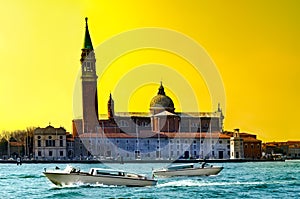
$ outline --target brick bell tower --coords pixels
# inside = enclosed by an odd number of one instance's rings
[[[88,18],[85,18],[86,25],[85,30],[84,44],[82,50],[80,62],[81,62],[82,76],[81,75],[82,83],[82,96],[83,118],[83,133],[95,133],[99,125],[98,103],[97,88],[97,79],[98,77],[96,73],[96,69],[95,65],[96,61],[93,47],[88,27]]]

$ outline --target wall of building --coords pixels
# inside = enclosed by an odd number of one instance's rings
[[[257,142],[245,141],[244,139],[244,158],[247,159],[260,159],[262,155],[261,144],[261,142]]]
[[[41,160],[50,160],[65,159],[67,156],[66,132],[66,130],[62,128],[55,128],[51,126],[49,126],[45,128],[39,128],[35,129],[34,134],[34,155],[35,159]]]
[[[185,159],[208,158],[213,159],[229,159],[230,151],[229,138],[223,139],[214,138],[210,139],[184,138],[167,138],[162,136],[158,137],[140,138],[133,137],[121,138],[86,138],[88,137],[81,138],[81,151],[77,156],[85,158],[91,157],[99,159],[117,159],[121,158],[124,160],[133,160],[137,159],[150,160],[173,160],[182,158]]]

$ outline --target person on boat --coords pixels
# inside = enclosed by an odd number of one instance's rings
[[[207,163],[205,162],[203,163],[202,163],[201,167],[204,168],[205,167]]]

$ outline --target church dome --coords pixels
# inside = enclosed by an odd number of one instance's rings
[[[152,99],[150,103],[150,107],[155,108],[153,107],[162,108],[174,108],[174,104],[171,98],[167,96],[163,95],[159,95],[159,94],[152,98]]]
[[[161,84],[157,95],[153,97],[150,103],[150,110],[156,109],[161,110],[157,112],[159,112],[166,110],[170,112],[174,112],[175,108],[174,109],[174,104],[171,98],[167,96],[166,95],[164,91],[164,87],[163,86],[161,82]]]

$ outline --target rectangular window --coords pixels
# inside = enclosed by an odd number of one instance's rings
[[[55,140],[46,140],[46,147],[56,146],[55,145]]]
[[[64,155],[63,151],[60,151],[60,156],[64,156]]]
[[[41,153],[41,151],[38,151],[38,156],[42,156]]]
[[[61,139],[60,142],[60,147],[63,147],[63,139]]]
[[[160,158],[160,151],[156,151],[156,158]]]
[[[53,154],[53,152],[51,151],[49,151],[49,156],[52,156]]]
[[[41,140],[38,140],[38,145],[37,143],[38,147],[41,147]]]

